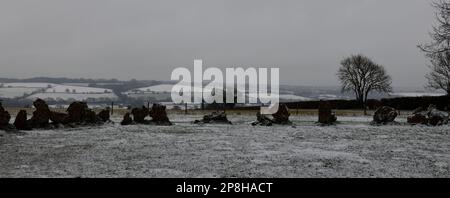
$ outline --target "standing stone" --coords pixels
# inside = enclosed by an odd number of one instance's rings
[[[434,105],[430,105],[428,108],[428,124],[434,126],[436,126],[446,124],[448,123],[449,116],[447,112],[445,112],[437,110],[436,106]]]
[[[92,124],[98,123],[100,119],[99,119],[94,111],[90,109],[86,109],[85,111],[85,115],[84,116],[83,121],[87,123]]]
[[[70,104],[67,110],[68,114],[68,120],[65,122],[68,123],[80,123],[84,121],[88,107],[86,103],[84,102],[74,102]]]
[[[145,122],[145,117],[149,115],[149,109],[144,106],[141,107],[143,108],[133,108],[131,112],[133,114],[133,118],[134,122],[139,123],[145,123],[146,121]]]
[[[31,130],[32,128],[27,120],[27,112],[24,110],[20,110],[15,119],[14,124],[15,128],[19,130]]]
[[[385,124],[389,123],[394,122],[394,121],[398,114],[397,110],[391,107],[385,106],[378,108],[375,112],[373,118],[373,122],[374,122],[378,124]]]
[[[1,103],[0,104],[0,130],[9,131],[14,131],[15,129],[15,127],[11,124],[9,124],[10,118],[11,120],[11,115],[4,109]]]
[[[6,126],[8,125],[11,118],[10,114],[8,113],[10,112],[5,111],[5,110],[0,102],[0,126]]]
[[[109,107],[99,112],[97,115],[101,120],[101,121],[105,122],[110,121],[110,109]]]
[[[327,101],[322,101],[319,103],[318,116],[319,114],[318,122],[322,124],[331,124],[337,121],[337,117],[335,115],[332,111],[331,104]]]
[[[41,99],[38,99],[33,102],[33,105],[36,109],[33,113],[32,117],[30,118],[30,122],[33,128],[43,128],[48,127],[51,114],[50,110],[46,102],[45,101]]]
[[[152,122],[153,122],[159,125],[170,125],[172,124],[169,119],[166,112],[166,106],[159,104],[153,104],[153,105],[149,113],[149,114],[152,118]]]
[[[131,114],[127,112],[124,116],[122,122],[121,120],[121,125],[128,125],[132,124],[133,121],[130,115],[131,115]]]
[[[272,114],[273,118],[273,123],[278,124],[291,124],[290,120],[289,119],[290,114],[289,111],[288,107],[284,104],[279,104],[278,111],[276,113]]]

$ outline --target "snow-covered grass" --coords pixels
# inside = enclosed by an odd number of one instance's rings
[[[202,114],[186,115],[173,113],[169,115],[175,126],[151,126],[145,125],[121,126],[117,123],[122,119],[117,115],[112,118],[116,123],[102,126],[73,129],[41,130],[15,134],[6,133],[0,134],[0,177],[446,177],[450,177],[450,126],[431,127],[423,126],[411,126],[404,124],[389,126],[372,126],[368,124],[370,117],[338,117],[341,123],[334,126],[322,127],[315,124],[317,118],[313,116],[291,116],[296,126],[253,127],[249,125],[256,117],[230,113],[229,118],[235,125],[192,125],[191,121],[201,118]]]

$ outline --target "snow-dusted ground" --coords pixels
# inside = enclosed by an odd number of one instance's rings
[[[44,130],[13,134],[0,132],[0,177],[446,177],[450,177],[450,125],[437,127],[400,125],[390,126],[372,126],[367,123],[372,119],[366,117],[340,117],[341,123],[335,126],[321,127],[315,124],[316,117],[305,117],[291,116],[297,126],[251,127],[250,123],[254,120],[254,116],[236,115],[229,116],[234,125],[194,125],[189,122],[198,118],[202,115],[171,115],[171,119],[175,122],[175,126],[121,126],[116,123],[98,127],[90,127],[75,129]],[[121,117],[114,117],[114,121],[119,122]]]

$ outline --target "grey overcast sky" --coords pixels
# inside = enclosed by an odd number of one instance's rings
[[[335,75],[341,59],[351,54],[363,53],[384,66],[392,77],[394,86],[408,86],[423,87],[426,81],[423,75],[428,72],[427,61],[415,45],[429,41],[428,33],[431,29],[434,22],[434,11],[429,0],[270,0],[139,0],[1,0],[0,5],[0,77],[22,78],[39,76],[60,77],[67,77],[169,80],[173,69],[181,66],[193,68],[193,59],[199,58],[204,60],[205,67],[280,67],[280,83],[299,85],[337,85],[338,81]]]

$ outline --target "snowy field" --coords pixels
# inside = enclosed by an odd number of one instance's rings
[[[20,98],[24,98],[32,100],[39,98],[47,100],[85,100],[89,99],[98,100],[117,100],[118,96],[112,92],[114,90],[109,89],[90,87],[67,85],[56,84],[50,83],[0,83],[0,98],[7,98],[11,99]]]
[[[229,116],[234,125],[194,125],[189,122],[200,118],[200,115],[170,115],[175,126],[119,126],[120,117],[113,117],[116,123],[98,127],[90,127],[75,129],[42,130],[15,134],[0,132],[0,177],[445,177],[450,178],[450,125],[437,127],[400,125],[390,126],[369,126],[370,117],[339,117],[341,123],[335,126],[321,127],[315,124],[316,117],[305,117],[291,116],[297,126],[253,127],[249,124],[256,118],[252,116],[238,115]],[[399,122],[406,121],[402,117]]]

